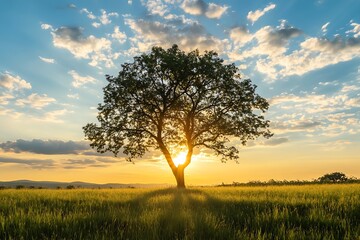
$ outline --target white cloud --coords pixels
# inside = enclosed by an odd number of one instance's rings
[[[352,21],[351,26],[353,26],[353,29],[346,32],[347,33],[353,33],[355,38],[360,37],[360,24],[353,22]]]
[[[221,6],[213,3],[209,3],[208,7],[205,13],[205,15],[209,18],[214,18],[219,19],[227,11],[228,7],[229,6]]]
[[[128,52],[130,56],[140,52],[148,51],[152,46],[157,45],[164,47],[164,48],[169,47],[173,44],[178,44],[180,48],[187,52],[198,48],[200,51],[209,50],[214,50],[221,53],[229,44],[228,40],[221,40],[207,33],[204,27],[197,22],[191,23],[178,22],[174,23],[170,21],[166,23],[158,22],[146,21],[142,19],[136,21],[132,19],[126,19],[125,23],[130,27],[135,34],[135,37],[129,39],[133,47]]]
[[[107,68],[113,66],[111,50],[111,41],[105,38],[96,38],[95,36],[91,35],[87,37],[84,37],[80,28],[72,27],[61,27],[50,33],[53,35],[53,43],[55,47],[62,48],[67,50],[71,52],[76,58],[91,59],[90,65],[95,66],[102,62],[104,63]]]
[[[309,38],[300,44],[301,49],[278,59],[275,59],[269,64],[273,66],[278,65],[282,67],[282,70],[278,72],[280,76],[299,75],[318,69],[341,62],[344,62],[360,56],[360,39],[350,38],[345,40],[338,37],[332,40],[317,38]]]
[[[128,4],[131,5],[132,5],[133,1],[134,0],[128,0]]]
[[[88,11],[88,9],[84,8],[80,10],[80,13],[86,13],[88,18],[93,20],[97,18],[96,17],[91,11]]]
[[[114,29],[114,31],[112,35],[111,33],[111,37],[117,40],[118,40],[118,42],[122,44],[125,43],[125,42],[127,38],[126,34],[125,33],[120,31],[119,28],[119,26],[115,26]]]
[[[76,88],[77,88],[85,84],[90,83],[95,83],[96,81],[96,79],[90,76],[81,76],[74,70],[72,70],[68,72],[72,77],[73,79],[72,85]]]
[[[225,5],[221,6],[214,3],[210,3],[208,4],[202,0],[183,0],[185,1],[181,4],[181,8],[187,13],[193,15],[204,15],[209,18],[215,18],[219,19],[225,13],[229,7]]]
[[[75,57],[80,58],[89,58],[89,54],[95,52],[99,52],[103,50],[107,50],[110,49],[111,42],[104,38],[97,38],[91,34],[89,37],[83,37],[81,29],[77,28],[60,27],[53,32],[52,33],[54,46],[59,48],[63,48],[69,50]]]
[[[269,26],[266,26],[257,31],[252,37],[258,42],[253,48],[242,52],[242,54],[233,53],[229,54],[229,58],[233,60],[241,60],[254,57],[261,57],[257,60],[256,69],[270,78],[265,80],[269,82],[291,75],[302,75],[308,72],[341,62],[349,61],[360,56],[360,38],[350,38],[344,39],[338,35],[333,39],[311,37],[306,39],[298,45],[298,49],[288,53],[288,44],[291,39],[301,34],[300,30],[295,28],[286,26],[283,24],[275,29]]]
[[[330,22],[328,22],[322,26],[321,29],[322,32],[325,33],[327,32],[327,27],[329,26]]]
[[[53,30],[53,27],[51,25],[47,24],[41,24],[41,28],[45,30]]]
[[[104,25],[110,24],[111,23],[111,19],[110,21],[109,17],[117,17],[119,16],[118,13],[114,12],[107,13],[104,9],[101,9],[101,11],[102,15],[99,17],[99,21]]]
[[[243,46],[244,45],[248,42],[252,40],[253,37],[245,27],[236,27],[230,30],[230,37],[233,42],[239,47]]]
[[[263,27],[253,34],[248,34],[246,28],[236,28],[230,31],[230,36],[234,43],[239,45],[234,47],[240,47],[248,42],[252,40],[256,41],[253,47],[244,51],[243,50],[241,55],[234,51],[228,54],[230,59],[230,60],[234,61],[261,56],[266,57],[275,58],[281,55],[287,51],[287,47],[290,40],[291,39],[300,35],[302,31],[296,28],[287,25],[286,21],[282,21],[280,26],[275,28],[268,26]],[[257,70],[261,72],[265,73],[273,78],[277,76],[278,69],[274,69],[268,66],[268,59],[261,58],[257,60]]]
[[[92,24],[95,28],[99,28],[101,25],[107,25],[111,23],[110,17],[118,17],[119,15],[118,13],[114,12],[107,13],[104,9],[101,9],[101,15],[97,17],[90,11],[86,8],[84,8],[80,10],[80,13],[85,13],[89,19],[94,20],[94,21]],[[96,19],[98,21],[95,21]]]
[[[35,109],[41,109],[51,103],[56,101],[55,99],[47,96],[46,94],[40,95],[33,93],[26,98],[24,99],[18,99],[15,104],[18,106],[22,106],[22,107],[27,105]]]
[[[59,118],[69,113],[71,113],[73,112],[66,109],[60,109],[62,110],[58,110],[50,111],[46,113],[40,118],[39,118],[35,120],[41,121],[57,123],[63,123],[63,120]]]
[[[39,56],[39,59],[44,62],[47,63],[53,63],[51,64],[55,63],[55,60],[50,58],[46,58]]]
[[[7,105],[9,102],[9,100],[15,98],[13,95],[9,94],[2,94],[4,95],[0,95],[0,105]]]
[[[275,8],[277,6],[274,4],[270,4],[262,10],[256,10],[255,12],[251,11],[248,13],[247,18],[247,19],[253,23],[255,22],[267,12]]]
[[[148,10],[152,15],[156,15],[163,16],[168,12],[167,5],[162,2],[162,0],[145,0],[147,1],[142,0],[141,2]]]
[[[97,22],[93,22],[92,25],[93,27],[98,28],[102,25],[101,24]]]
[[[77,94],[67,94],[67,97],[70,98],[75,99],[79,99],[79,94],[75,93]]]
[[[31,84],[26,81],[20,77],[16,75],[14,75],[6,71],[4,72],[6,73],[0,73],[0,87],[4,88],[11,91],[15,90],[16,91],[22,89],[31,89]]]
[[[360,90],[360,86],[354,85],[344,85],[340,92],[345,93],[354,91],[358,91]]]

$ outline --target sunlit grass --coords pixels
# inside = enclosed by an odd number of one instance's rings
[[[193,188],[184,190],[168,189],[130,189],[108,190],[88,190],[84,189],[70,190],[0,190],[0,239],[360,239],[360,185],[353,184],[346,185],[277,186],[267,187]]]

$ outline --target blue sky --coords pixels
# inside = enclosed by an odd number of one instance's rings
[[[84,140],[82,128],[86,123],[96,121],[96,105],[102,101],[102,88],[106,85],[105,74],[115,75],[121,70],[121,64],[156,45],[169,47],[176,42],[182,50],[216,50],[227,63],[235,62],[244,78],[251,78],[258,87],[258,92],[269,100],[271,106],[267,116],[272,122],[271,127],[275,135],[271,140],[259,139],[242,148],[239,165],[223,164],[207,151],[199,150],[197,160],[188,171],[190,183],[199,184],[240,181],[275,179],[310,179],[331,171],[343,171],[350,175],[360,177],[359,149],[360,145],[360,0],[278,1],[135,0],[43,1],[27,1],[13,0],[1,2],[0,13],[0,121],[0,181],[27,178],[38,180],[81,180],[97,182],[173,182],[171,173],[159,153],[155,151],[148,154],[134,166],[125,162],[123,156],[117,158],[95,154]],[[203,175],[215,173],[217,178],[207,178]]]

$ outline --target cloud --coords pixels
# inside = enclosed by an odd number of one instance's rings
[[[92,25],[96,28],[100,27],[102,25],[107,25],[111,23],[110,17],[118,17],[119,15],[118,13],[114,12],[107,13],[104,9],[101,9],[101,15],[97,17],[90,11],[86,8],[84,8],[80,10],[80,13],[85,13],[89,19],[96,21],[95,20],[99,21],[97,22],[93,22]]]
[[[39,56],[39,59],[46,63],[51,63],[51,64],[55,63],[55,60],[54,59],[46,58]]]
[[[298,49],[287,54],[288,50],[288,44],[291,39],[301,34],[301,30],[290,27],[281,27],[276,29],[266,26],[255,33],[254,37],[257,41],[257,45],[250,49],[243,52],[241,55],[237,54],[229,55],[232,60],[241,60],[258,56],[263,56],[257,60],[256,69],[270,78],[264,81],[271,82],[284,77],[294,75],[301,75],[331,65],[351,60],[360,56],[360,38],[350,38],[344,39],[338,35],[333,39],[310,37],[301,42]]]
[[[90,59],[92,60],[89,64],[93,66],[97,66],[100,62],[104,63],[106,67],[110,67],[114,65],[111,59],[111,41],[105,38],[96,38],[95,36],[91,35],[87,37],[84,37],[80,28],[76,27],[61,27],[51,32],[53,39],[53,43],[55,47],[62,48],[67,50],[71,53],[77,58],[84,59]]]
[[[80,10],[80,13],[86,13],[88,18],[93,20],[96,19],[96,16],[90,11],[86,8],[84,8]]]
[[[126,19],[126,24],[132,29],[136,37],[129,39],[134,47],[129,51],[129,55],[133,55],[139,52],[144,52],[149,50],[152,46],[156,45],[164,47],[164,48],[169,47],[173,44],[178,44],[180,48],[186,51],[190,51],[198,48],[200,51],[209,50],[214,50],[222,53],[229,43],[228,40],[221,40],[207,33],[202,25],[196,22],[182,22],[176,21],[176,23],[169,21],[164,23],[156,21],[146,21],[142,19],[136,20],[130,19]]]
[[[328,22],[322,26],[321,29],[322,32],[325,33],[327,32],[327,27],[329,26],[330,22]]]
[[[354,38],[342,39],[341,37],[337,37],[332,40],[324,38],[309,38],[300,44],[301,49],[290,54],[274,60],[268,64],[272,67],[278,65],[282,68],[279,72],[279,76],[302,75],[308,72],[341,62],[348,61],[360,56],[360,39]]]
[[[355,38],[356,38],[360,37],[360,24],[353,22],[349,25],[353,26],[353,29],[346,32],[347,33],[353,33]]]
[[[7,152],[16,152],[14,153],[29,152],[39,154],[78,154],[82,151],[91,149],[88,142],[82,141],[72,141],[50,140],[46,140],[34,139],[30,141],[26,140],[19,139],[15,141],[8,141],[0,144],[0,148]]]
[[[270,4],[262,10],[256,10],[255,12],[251,11],[248,13],[247,18],[247,19],[253,23],[255,22],[267,12],[275,8],[277,6],[274,4]]]
[[[296,119],[292,119],[287,121],[282,122],[278,122],[274,121],[271,123],[271,128],[275,130],[281,130],[284,132],[290,132],[313,131],[314,129],[315,128],[322,125],[321,122],[312,120],[308,120],[300,119],[301,120]]]
[[[70,98],[75,99],[79,99],[79,94],[75,93],[77,94],[67,94],[67,97]]]
[[[225,5],[221,6],[214,3],[210,3],[208,4],[206,3],[202,0],[183,0],[185,1],[181,4],[181,8],[187,13],[193,15],[204,15],[209,18],[215,18],[219,19],[227,11],[228,7],[228,6]]]
[[[41,95],[36,94],[38,93],[33,93],[26,98],[24,99],[18,99],[15,104],[22,107],[27,105],[35,109],[41,109],[51,103],[57,101],[53,98],[49,97],[45,94]]]
[[[98,161],[91,159],[84,159],[78,160],[80,159],[72,160],[74,159],[70,159],[68,160],[67,160],[66,164],[70,164],[85,165],[94,164]]]
[[[241,47],[247,43],[252,40],[253,37],[245,27],[235,27],[230,30],[230,37],[233,42],[239,47]]]
[[[275,79],[279,73],[276,65],[272,65],[269,63],[272,59],[276,59],[281,56],[287,51],[289,42],[293,38],[298,36],[303,33],[300,29],[290,26],[283,20],[279,26],[275,28],[268,26],[263,27],[253,34],[249,34],[245,28],[236,28],[230,31],[230,38],[235,42],[235,48],[239,48],[250,41],[251,41],[253,47],[243,51],[240,55],[235,51],[230,52],[228,56],[231,61],[241,61],[248,58],[252,58],[259,57],[256,63],[256,67],[259,72],[267,74],[271,79]]]
[[[45,24],[41,24],[41,28],[44,30],[54,30],[52,26],[53,25]]]
[[[68,4],[69,9],[70,8],[74,8],[75,10],[76,6],[75,4]]]
[[[271,139],[264,142],[263,145],[268,146],[276,146],[290,141],[289,140],[288,138],[271,138]]]
[[[4,157],[0,157],[0,163],[8,163],[26,165],[32,167],[30,168],[39,169],[43,169],[52,168],[56,166],[54,161],[49,159],[45,160],[33,159],[23,159]]]
[[[16,75],[14,75],[6,71],[4,73],[0,73],[0,87],[4,88],[11,91],[15,90],[16,91],[22,89],[31,89],[31,84],[27,82],[27,81]]]
[[[125,42],[127,38],[126,34],[125,33],[120,31],[119,28],[119,26],[115,26],[114,28],[114,32],[111,35],[112,38],[115,39],[121,44],[125,43]]]
[[[304,113],[314,114],[317,113],[327,113],[335,111],[342,110],[350,109],[352,104],[352,98],[344,94],[339,93],[333,96],[311,94],[307,94],[299,96],[292,94],[284,94],[271,98],[269,102],[270,105],[279,107],[285,110],[291,110],[295,109]]]
[[[0,95],[0,105],[6,105],[8,104],[10,99],[14,99],[15,97],[13,95],[9,94],[2,94],[4,95]]]
[[[146,6],[147,10],[151,13],[149,14],[163,16],[168,12],[167,5],[166,5],[161,1],[163,0],[149,0],[145,1],[143,0],[141,1],[142,5]]]
[[[41,118],[35,118],[36,120],[41,121],[56,123],[63,123],[63,120],[58,118],[65,115],[65,114],[72,113],[72,111],[65,109],[61,109],[59,110],[55,110],[46,112]]]
[[[110,24],[111,23],[111,19],[110,21],[109,17],[117,17],[119,16],[118,13],[114,12],[107,13],[104,9],[101,9],[101,11],[102,15],[99,18],[100,22],[104,25]]]
[[[355,91],[359,91],[360,90],[360,86],[354,85],[344,85],[340,92],[343,93],[351,92]]]
[[[81,76],[74,70],[72,70],[68,72],[72,77],[73,79],[72,84],[75,88],[79,88],[81,86],[88,83],[95,83],[96,81],[96,79],[90,76]]]

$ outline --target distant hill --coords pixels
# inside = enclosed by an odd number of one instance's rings
[[[48,188],[52,189],[59,188],[65,188],[70,185],[74,186],[76,188],[104,188],[102,189],[108,188],[106,189],[113,188],[140,188],[163,187],[168,187],[172,185],[166,184],[137,184],[139,183],[132,184],[112,183],[100,184],[84,182],[79,181],[71,182],[64,182],[46,181],[42,181],[20,180],[16,180],[14,181],[0,181],[0,186],[8,188],[15,188],[18,186],[22,186],[26,188],[34,187],[35,188]]]

